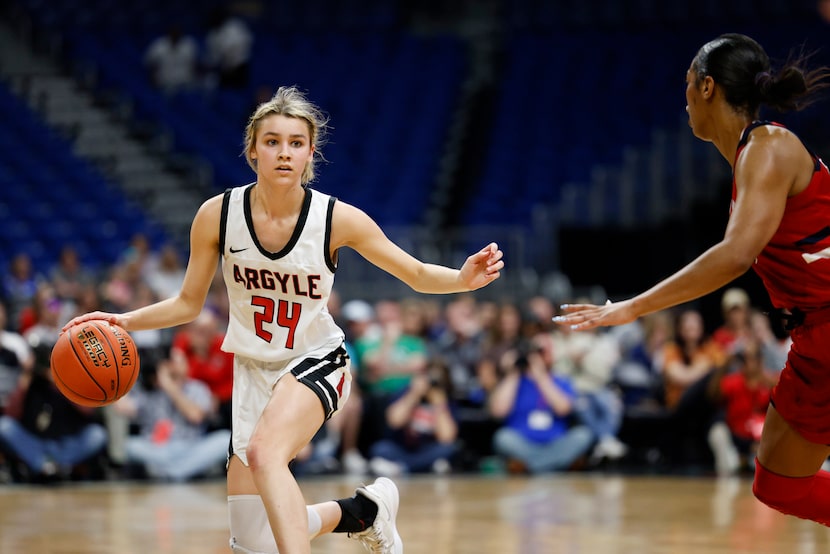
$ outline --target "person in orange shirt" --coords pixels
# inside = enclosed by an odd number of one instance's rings
[[[711,373],[715,369],[723,366],[726,360],[725,354],[715,342],[706,337],[702,315],[697,310],[687,309],[680,313],[677,319],[675,338],[663,347],[663,359],[662,372],[664,383],[664,400],[666,408],[673,409],[677,407],[684,393]]]

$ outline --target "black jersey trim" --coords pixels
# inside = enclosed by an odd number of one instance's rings
[[[332,273],[336,272],[337,267],[335,262],[332,258],[330,248],[333,211],[334,205],[337,201],[336,197],[331,196],[328,201],[325,227],[324,248],[324,258],[327,266]]]
[[[225,241],[227,229],[227,223],[230,199],[232,189],[230,188],[225,190],[223,197],[220,217],[219,240],[219,255],[224,257],[225,245]]]
[[[787,129],[787,127],[779,123],[767,120],[759,120],[751,123],[744,131],[739,142],[738,147],[739,150],[746,145],[751,131],[758,127],[769,125]],[[801,136],[795,135],[810,155],[814,162],[814,173],[819,172],[821,169],[822,161],[815,151],[805,144]]]
[[[306,187],[303,203],[297,222],[290,238],[286,245],[278,252],[271,252],[264,248],[258,239],[254,229],[250,197],[253,185],[245,189],[244,198],[244,214],[249,233],[255,245],[262,255],[272,260],[282,258],[290,252],[299,240],[306,223],[310,209],[312,191]]]

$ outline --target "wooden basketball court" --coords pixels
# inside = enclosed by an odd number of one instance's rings
[[[408,554],[526,554],[731,553],[735,552],[811,554],[830,551],[830,532],[826,527],[778,514],[753,499],[748,479],[680,478],[571,474],[530,478],[510,477],[413,477],[398,480],[402,498],[398,524]],[[218,481],[183,485],[112,483],[69,484],[54,487],[0,486],[0,554],[132,554],[145,553],[208,554],[229,552],[224,482]],[[351,495],[356,482],[353,478],[341,477],[300,481],[309,503]],[[312,552],[339,554],[364,552],[359,544],[340,535],[330,535],[314,540]]]

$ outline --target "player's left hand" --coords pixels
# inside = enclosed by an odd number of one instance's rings
[[[475,290],[486,286],[500,277],[500,272],[504,265],[502,258],[503,254],[496,243],[490,243],[480,251],[468,257],[460,270],[460,279],[469,290]]]
[[[560,306],[565,315],[560,315],[553,318],[553,322],[579,331],[592,329],[597,327],[621,325],[634,321],[638,317],[634,310],[631,302],[627,300],[613,303],[609,301],[604,305],[580,304],[567,304]]]

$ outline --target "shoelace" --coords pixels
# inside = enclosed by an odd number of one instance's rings
[[[392,545],[391,539],[385,542],[383,539],[383,534],[378,528],[380,522],[376,522],[368,531],[368,533],[356,536],[368,552],[381,553],[391,551]]]

